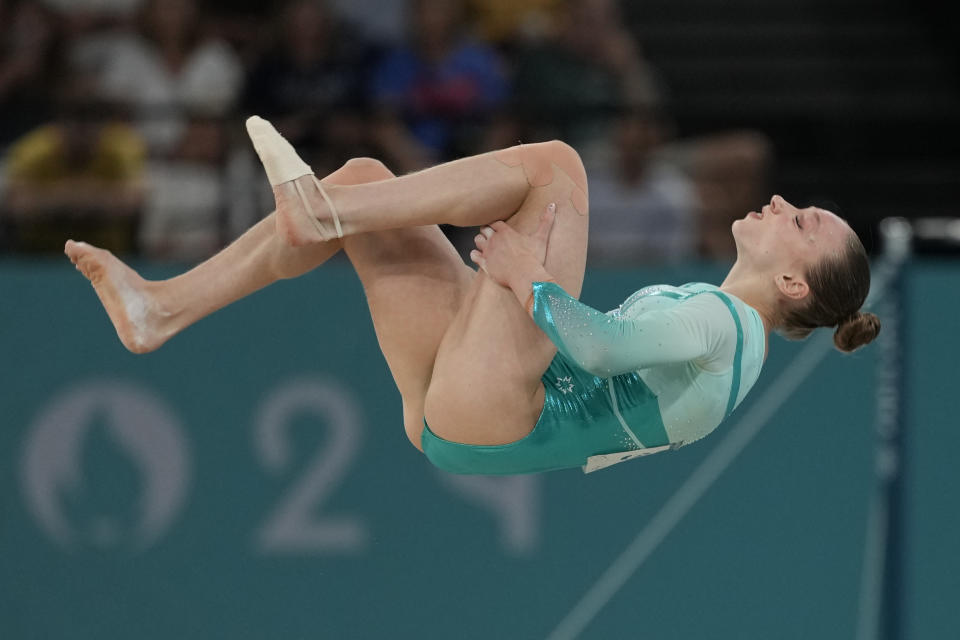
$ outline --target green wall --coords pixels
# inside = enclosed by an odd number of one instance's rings
[[[455,478],[436,471],[404,438],[398,395],[377,347],[359,284],[346,263],[333,264],[299,280],[281,283],[209,318],[153,354],[136,357],[123,350],[89,286],[65,264],[0,262],[0,507],[0,638],[544,638],[689,476],[738,423],[804,347],[777,339],[760,383],[727,424],[698,444],[585,476],[577,470],[514,478]],[[583,632],[584,638],[854,638],[872,469],[876,348],[851,356],[829,355]],[[951,543],[960,537],[955,451],[960,450],[956,416],[946,404],[956,385],[958,267],[921,264],[910,273],[910,434],[907,610],[909,638],[939,639],[960,626],[960,563]],[[584,301],[608,309],[645,283],[720,279],[717,267],[692,265],[669,270],[588,273]]]

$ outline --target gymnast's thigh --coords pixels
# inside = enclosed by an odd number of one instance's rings
[[[484,273],[478,273],[440,346],[426,402],[426,419],[435,434],[448,440],[471,444],[494,445],[516,441],[531,432],[543,408],[544,392],[541,377],[556,353],[555,346],[534,323],[513,293],[489,279]],[[565,171],[556,170],[551,184],[534,187],[521,209],[507,222],[524,233],[532,233],[539,223],[540,217],[549,202],[557,202],[558,210],[548,247],[545,267],[571,295],[580,295],[586,258],[588,217],[585,207],[575,208],[569,195],[577,186]]]

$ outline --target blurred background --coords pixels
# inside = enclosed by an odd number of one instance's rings
[[[211,254],[271,210],[271,201],[241,124],[252,113],[272,119],[322,176],[354,156],[374,155],[400,174],[484,150],[557,137],[573,144],[585,159],[591,183],[593,262],[619,265],[731,257],[730,222],[778,193],[799,205],[817,203],[846,216],[871,246],[876,223],[885,216],[931,217],[954,214],[958,193],[960,121],[956,28],[935,3],[890,0],[708,1],[522,0],[335,0],[274,3],[189,0],[1,0],[0,39],[0,250],[7,254],[57,253],[71,234],[152,261],[197,261]],[[472,234],[448,230],[461,247]]]
[[[960,482],[948,454],[960,440],[948,403],[955,377],[960,242],[960,31],[942,4],[926,0],[375,0],[0,0],[0,478],[0,581],[0,636],[7,638],[538,638],[945,638],[960,628],[960,565],[951,542],[960,536]],[[271,119],[321,176],[356,156],[379,157],[397,174],[519,142],[562,138],[582,153],[590,181],[591,223],[585,302],[609,309],[646,283],[720,280],[734,254],[729,224],[778,193],[798,206],[817,204],[846,217],[881,266],[883,219],[904,218],[914,230],[913,256],[874,293],[890,341],[844,358],[814,340],[804,345],[778,342],[759,387],[722,430],[695,446],[584,477],[577,471],[518,478],[454,478],[432,470],[404,440],[399,403],[369,324],[361,289],[345,258],[230,307],[147,357],[124,353],[94,296],[60,253],[67,237],[112,249],[148,277],[166,278],[210,256],[272,210],[272,195],[242,126],[251,113]],[[766,430],[711,479],[666,530],[663,509],[713,459],[739,427]],[[897,483],[876,484],[875,439],[889,437],[897,430]],[[877,495],[892,499],[890,524],[875,527]],[[444,229],[465,256],[474,231]],[[615,566],[632,567],[615,587],[601,578]],[[812,352],[820,359],[802,376],[790,375]]]

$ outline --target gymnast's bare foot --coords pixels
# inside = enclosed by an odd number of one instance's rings
[[[160,347],[173,333],[163,329],[171,314],[165,311],[153,289],[155,284],[145,280],[108,251],[97,248],[85,243],[68,240],[65,246],[65,253],[93,286],[117,332],[118,336],[125,347],[133,353],[147,353]]]
[[[343,233],[338,215],[328,192],[334,187],[322,185],[315,177],[309,166],[299,157],[294,149],[276,130],[271,123],[257,116],[252,116],[247,121],[247,130],[256,151],[264,167],[274,192],[276,203],[276,223],[279,236],[293,246],[304,246],[343,237]]]

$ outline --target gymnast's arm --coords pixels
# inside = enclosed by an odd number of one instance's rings
[[[594,375],[608,377],[640,369],[679,362],[695,361],[708,369],[723,368],[722,363],[715,362],[729,336],[729,315],[722,313],[722,303],[711,296],[696,296],[669,309],[648,311],[635,317],[623,317],[618,314],[605,314],[578,301],[553,282],[532,282],[530,311],[534,320],[563,354]]]
[[[496,282],[508,287],[561,352],[588,372],[605,377],[654,366],[685,361],[697,361],[704,369],[724,369],[724,363],[719,362],[725,341],[729,340],[731,323],[720,302],[712,296],[696,296],[669,309],[651,311],[627,319],[617,314],[606,314],[581,303],[563,290],[554,280],[543,264],[552,219],[545,217],[536,233],[530,236],[520,234],[503,223],[495,223],[489,236],[477,235],[478,250],[470,255]]]

